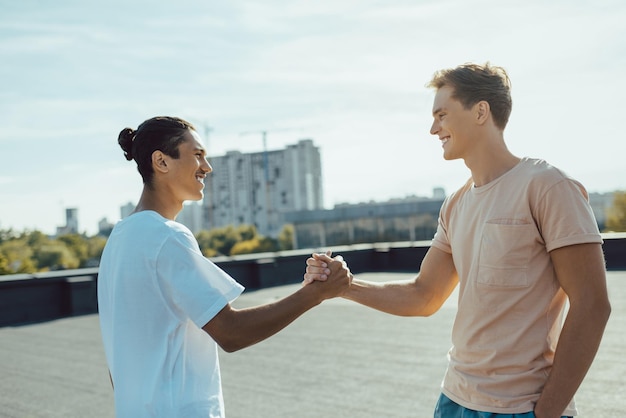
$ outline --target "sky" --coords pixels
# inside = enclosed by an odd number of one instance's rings
[[[80,230],[94,235],[99,220],[118,221],[122,204],[137,202],[143,185],[133,162],[127,162],[116,141],[119,131],[157,115],[176,115],[195,123],[211,156],[224,155],[227,151],[262,152],[262,130],[267,132],[267,149],[279,149],[309,137],[321,150],[325,206],[400,198],[411,195],[431,196],[433,187],[442,187],[450,194],[470,177],[463,161],[444,161],[438,138],[429,134],[434,91],[425,87],[435,71],[468,62],[488,62],[506,68],[512,81],[513,110],[504,138],[513,154],[545,159],[583,183],[590,192],[602,193],[626,189],[626,140],[622,126],[626,111],[626,2],[619,0],[511,0],[405,0],[231,1],[61,0],[0,1],[0,229],[37,230],[52,234],[65,223],[65,207],[78,208]]]

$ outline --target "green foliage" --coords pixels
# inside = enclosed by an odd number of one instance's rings
[[[251,240],[258,236],[257,230],[255,226],[253,225],[249,225],[243,224],[238,226],[236,231],[239,236],[240,240],[243,241]]]
[[[8,259],[6,257],[3,253],[0,253],[0,275],[8,274],[12,273],[9,267]]]
[[[89,257],[89,250],[87,241],[85,237],[81,235],[77,234],[67,234],[58,237],[57,241],[64,243],[67,248],[75,257],[79,262],[78,266],[84,267],[84,264]]]
[[[7,241],[18,238],[19,236],[13,229],[9,229],[7,230],[0,230],[0,244]]]
[[[278,245],[279,249],[283,251],[288,250],[292,250],[293,248],[294,230],[294,226],[290,224],[286,224],[288,225],[284,225],[278,237]]]
[[[270,238],[258,236],[250,240],[241,241],[235,244],[231,250],[231,255],[246,254],[266,252],[272,252],[277,250],[278,246],[277,241]]]
[[[31,231],[17,232],[11,229],[5,230],[0,230],[0,274],[32,273],[43,271],[89,267],[98,265],[107,239],[101,236],[88,237],[80,234],[68,234],[55,237],[50,237],[39,231]],[[259,235],[254,225],[240,225],[213,229],[209,231],[200,231],[196,236],[202,253],[207,257],[213,257],[221,255],[247,254],[291,249],[293,238],[293,226],[287,224],[281,232],[277,240]]]
[[[106,243],[106,238],[100,236],[88,237],[76,234],[63,235],[57,238],[51,238],[39,231],[27,231],[20,233],[10,230],[0,230],[0,274],[30,273],[61,269],[70,269],[98,265],[102,252]]]
[[[208,252],[215,252],[214,255],[229,255],[232,247],[241,239],[240,235],[233,226],[228,226],[226,227],[213,229],[209,231],[201,231],[196,235],[200,248],[205,256],[208,256]]]
[[[34,257],[38,266],[42,270],[74,269],[80,267],[81,260],[70,249],[63,241],[56,240],[41,246],[35,251]]]
[[[24,237],[28,245],[32,248],[36,248],[42,245],[45,245],[49,240],[47,236],[41,232],[39,231],[32,231],[32,232],[26,235],[25,233]]]
[[[252,253],[259,252],[258,249],[260,245],[260,242],[257,237],[256,239],[241,241],[235,244],[231,250],[231,255],[247,254]]]
[[[3,242],[0,246],[0,251],[5,259],[10,273],[32,273],[36,271],[36,266],[32,258],[33,254],[33,249],[28,246],[27,239],[23,236]]]
[[[207,257],[212,257],[222,255],[234,255],[276,251],[280,248],[278,241],[270,238],[259,235],[254,225],[240,225],[236,227],[230,226],[201,231],[196,236],[202,253]]]
[[[609,209],[607,216],[606,225],[606,230],[616,232],[626,232],[626,191],[619,191],[614,193],[614,197],[613,204]]]
[[[100,260],[103,251],[107,240],[104,236],[94,236],[87,239],[87,252],[88,258],[87,263],[91,260],[96,260],[96,261]]]
[[[225,227],[213,229],[209,231],[200,231],[196,236],[201,250],[204,255],[208,257],[223,255],[230,255],[233,247],[239,242],[243,241],[252,240],[257,237],[257,232],[255,227],[251,225],[241,225],[236,228],[231,225]]]

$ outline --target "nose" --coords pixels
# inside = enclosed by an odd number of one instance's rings
[[[205,173],[211,173],[213,170],[212,166],[210,164],[206,158],[204,159],[204,163],[201,168]]]
[[[432,135],[437,135],[437,134],[439,131],[439,126],[436,119],[433,122],[432,126],[431,124],[430,133]]]

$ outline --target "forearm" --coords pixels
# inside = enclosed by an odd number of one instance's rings
[[[432,299],[425,290],[421,292],[415,280],[405,281],[398,281],[379,283],[369,282],[356,279],[352,281],[350,288],[343,296],[345,298],[377,310],[387,313],[400,316],[428,316],[435,312],[440,307],[435,304],[431,303]]]
[[[322,299],[317,292],[312,291],[308,288],[303,288],[279,301],[260,306],[241,309],[233,309],[228,335],[218,342],[225,351],[232,352],[251,346],[270,337],[283,329],[308,310],[321,303]]]
[[[591,304],[580,303],[571,306],[560,336],[552,368],[548,379],[535,408],[536,418],[543,418],[560,417],[562,413],[576,393],[595,357],[610,313],[610,306],[605,302],[599,301]]]

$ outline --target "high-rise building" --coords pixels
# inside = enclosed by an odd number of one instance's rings
[[[61,227],[57,227],[57,235],[72,234],[77,234],[79,229],[78,224],[78,208],[66,208],[65,210],[66,220],[66,224]]]
[[[223,156],[213,157],[209,160],[213,168],[213,173],[208,176],[205,183],[204,214],[205,218],[203,223],[209,228],[243,224],[255,225],[261,235],[276,237],[283,225],[282,213],[294,211],[322,209],[323,202],[322,174],[320,152],[311,139],[304,139],[293,145],[288,145],[285,149],[248,153],[232,151]]]

